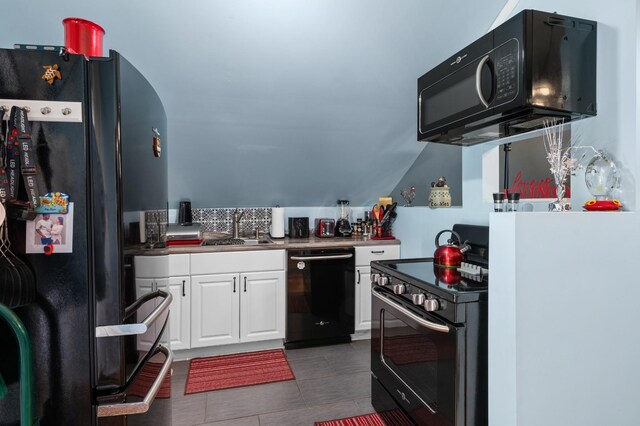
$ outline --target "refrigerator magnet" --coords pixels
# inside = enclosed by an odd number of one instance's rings
[[[49,214],[66,214],[68,209],[69,201],[69,197],[66,193],[60,192],[50,192],[45,195],[40,197],[40,206],[37,207],[35,211],[42,214],[48,213]]]
[[[43,254],[60,253],[71,253],[73,240],[73,207],[74,203],[68,203],[66,214],[38,213],[33,221],[27,222],[26,229],[26,253],[39,253]]]

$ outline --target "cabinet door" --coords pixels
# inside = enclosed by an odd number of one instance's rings
[[[244,273],[240,275],[241,280],[240,333],[240,340],[244,342],[284,338],[285,332],[285,276],[284,271],[276,271],[272,272],[264,272]]]
[[[239,342],[239,307],[240,285],[239,274],[217,274],[213,275],[199,275],[191,277],[191,344],[192,348],[234,343]]]
[[[155,331],[156,324],[152,324],[146,333],[137,336],[137,346],[139,350],[144,351],[150,350],[155,342],[154,340],[157,335]],[[136,282],[136,299],[140,298],[146,294],[150,293],[156,289],[156,279],[150,278],[138,278],[134,281]],[[141,323],[153,310],[157,304],[150,300],[139,308],[136,314],[136,322]]]
[[[355,330],[369,330],[371,326],[371,283],[370,279],[371,267],[356,267],[355,312]]]
[[[190,279],[189,275],[181,277],[173,277],[169,278],[169,291],[172,295],[173,299],[170,308],[170,319],[169,326],[170,346],[172,350],[190,349],[190,332],[191,312],[190,305],[191,300]]]

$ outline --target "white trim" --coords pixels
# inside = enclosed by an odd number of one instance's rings
[[[512,15],[513,11],[518,4],[520,0],[507,0],[507,1],[489,28],[487,32],[490,32],[505,21]]]

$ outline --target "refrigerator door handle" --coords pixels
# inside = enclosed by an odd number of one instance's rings
[[[96,337],[107,337],[133,335],[143,334],[146,333],[150,325],[154,323],[169,307],[172,301],[172,294],[157,289],[155,292],[149,293],[139,299],[126,309],[125,314],[125,318],[129,317],[144,303],[161,295],[164,299],[141,323],[100,326],[96,327]]]
[[[171,350],[162,345],[158,345],[157,352],[162,352],[166,358],[156,378],[153,382],[146,395],[142,401],[129,403],[97,405],[97,417],[105,417],[126,415],[139,414],[147,412],[154,400],[166,376],[171,369],[173,358],[173,354]]]

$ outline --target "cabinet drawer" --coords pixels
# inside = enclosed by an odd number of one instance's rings
[[[158,256],[135,256],[134,260],[135,274],[136,278],[148,278],[169,277],[169,260],[167,255],[160,255]]]
[[[279,270],[284,270],[285,266],[285,257],[284,250],[264,250],[262,251],[226,252],[210,253],[201,253],[191,254],[191,275],[248,272]]]
[[[356,266],[369,266],[371,261],[379,260],[398,259],[400,258],[400,245],[376,245],[374,246],[365,246],[355,247],[356,259]]]
[[[169,276],[177,276],[190,275],[190,263],[189,254],[173,254],[169,256]]]

